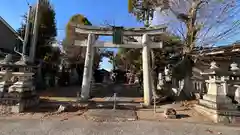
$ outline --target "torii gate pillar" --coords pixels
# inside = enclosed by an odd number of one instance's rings
[[[166,31],[166,27],[160,26],[161,27],[145,28],[130,28],[124,29],[122,34],[125,36],[132,36],[141,37],[142,35],[142,41],[141,43],[137,42],[127,42],[123,44],[116,44],[104,42],[100,42],[100,41],[95,43],[96,38],[94,35],[114,36],[114,29],[111,27],[106,27],[102,28],[91,26],[73,25],[75,28],[76,26],[75,31],[76,33],[85,34],[89,34],[88,37],[88,41],[86,45],[85,41],[81,42],[75,41],[75,45],[83,46],[87,46],[85,61],[83,78],[81,95],[81,99],[86,100],[88,100],[90,92],[90,88],[92,75],[92,69],[94,53],[94,47],[108,47],[113,48],[111,47],[117,48],[115,47],[134,48],[142,48],[143,75],[143,79],[144,99],[144,105],[147,106],[151,105],[152,92],[151,77],[150,59],[149,58],[150,55],[149,50],[151,48],[162,48],[162,42],[154,42],[150,41],[149,36],[155,36],[160,35],[164,32]]]
[[[151,105],[151,96],[152,98],[151,90],[152,90],[151,86],[150,69],[149,48],[148,44],[149,42],[149,36],[146,34],[144,34],[142,38],[142,43],[143,47],[142,52],[142,62],[143,66],[142,64],[143,70],[143,81],[144,97],[144,105],[147,106]]]
[[[81,94],[81,99],[84,100],[88,100],[90,92],[90,88],[92,76],[92,72],[94,53],[94,47],[93,45],[96,39],[95,35],[93,34],[88,34],[88,36],[86,52],[84,68],[84,70],[82,83]]]

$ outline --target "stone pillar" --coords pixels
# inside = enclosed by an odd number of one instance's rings
[[[95,36],[93,34],[89,34],[88,37],[86,52],[84,68],[83,78],[81,92],[81,99],[86,100],[89,98],[90,88],[92,76],[93,59],[94,51],[93,43],[95,42]]]
[[[149,51],[148,42],[149,38],[148,35],[144,34],[142,38],[142,42],[143,46],[142,55],[143,71],[143,80],[144,96],[144,105],[147,106],[151,105],[151,86],[150,69],[150,55]]]
[[[94,60],[95,50],[96,48],[93,47],[91,53],[91,58],[90,62],[92,62],[90,64],[91,66],[89,70],[90,70],[89,77],[89,86],[90,84],[89,91],[89,95],[88,93],[89,97],[91,95],[92,85],[93,84],[95,83],[95,78],[92,76],[94,76],[93,67]]]

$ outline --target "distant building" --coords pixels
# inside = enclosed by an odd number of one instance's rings
[[[13,53],[14,51],[14,47],[15,47],[19,48],[20,42],[23,41],[21,37],[19,37],[17,33],[4,19],[0,16],[0,48],[1,52],[9,53]]]

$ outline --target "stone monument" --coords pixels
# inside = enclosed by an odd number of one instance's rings
[[[1,96],[0,98],[1,110],[5,112],[12,112],[17,113],[22,112],[29,108],[34,106],[37,105],[39,100],[35,90],[35,87],[33,83],[33,74],[34,76],[33,70],[34,66],[29,64],[26,59],[25,60],[22,56],[21,60],[14,63],[10,55],[7,55],[5,59],[2,61],[0,61],[0,65],[1,69],[0,74],[2,78],[0,82],[0,90]],[[4,111],[3,108],[7,108]]]
[[[197,111],[207,116],[212,120],[217,123],[240,123],[240,112],[237,108],[237,104],[233,104],[232,99],[227,96],[229,76],[230,76],[232,72],[228,71],[224,71],[219,68],[216,63],[217,62],[212,62],[210,68],[202,73],[200,74],[209,76],[209,78],[206,82],[208,86],[207,94],[203,95],[203,99],[199,99],[199,103],[195,106],[196,111]]]

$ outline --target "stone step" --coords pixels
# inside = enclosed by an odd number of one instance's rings
[[[199,104],[206,106],[210,108],[219,109],[225,109],[236,110],[237,108],[237,106],[231,103],[227,103],[223,104],[225,103],[219,104],[218,103],[206,100],[200,99],[199,102]]]
[[[193,107],[196,108],[199,110],[203,110],[201,111],[207,112],[213,114],[217,114],[229,116],[240,116],[240,111],[236,110],[224,109],[218,109],[210,108],[206,106],[199,104],[197,104]]]
[[[207,94],[203,96],[203,99],[208,101],[220,103],[218,104],[227,104],[232,103],[232,101],[229,97],[221,95],[216,96],[218,95],[213,95]]]
[[[209,108],[205,106],[201,105],[195,105],[194,109],[198,112],[202,114],[212,120],[216,123],[221,123],[228,124],[230,123],[235,124],[239,124],[240,122],[240,112],[236,110],[230,110],[224,109],[226,110],[220,109],[220,110]]]

